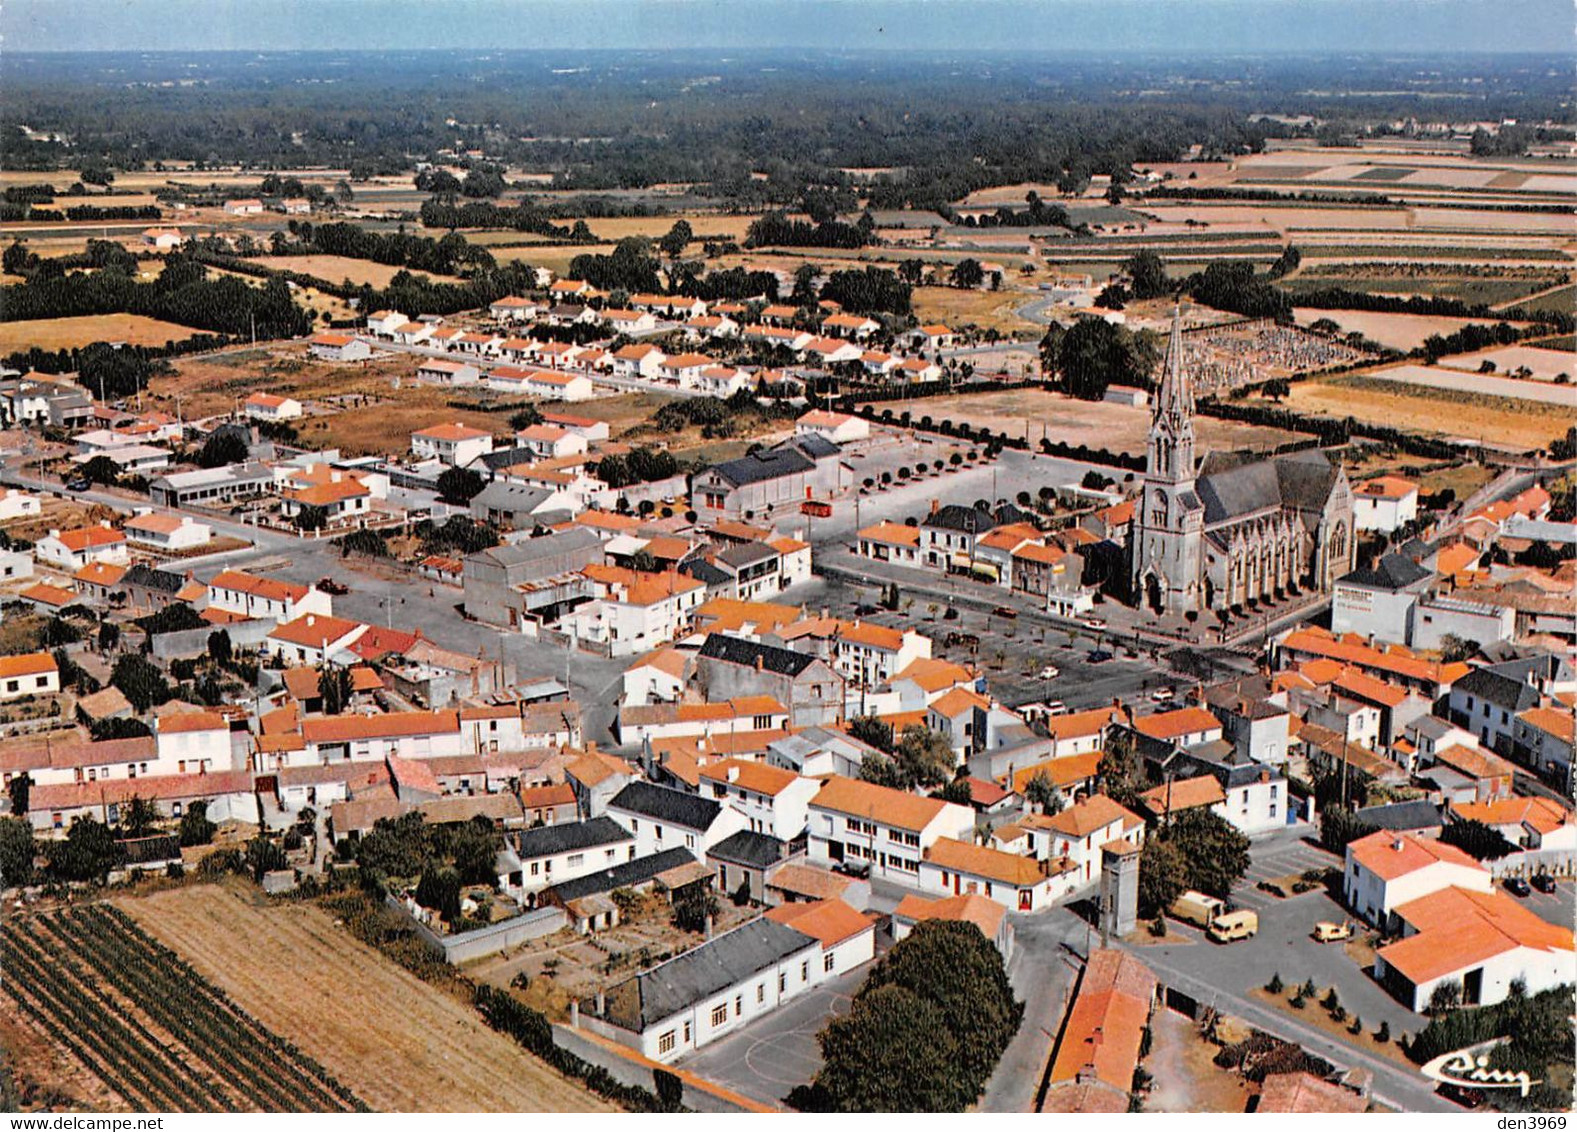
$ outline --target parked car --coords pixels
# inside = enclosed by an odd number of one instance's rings
[[[832,871],[858,879],[868,879],[870,872],[870,865],[866,863],[861,863],[845,860],[834,865]]]
[[[1097,649],[1089,652],[1086,657],[1087,661],[1092,664],[1099,664],[1107,662],[1113,659],[1112,653],[1106,651]]]
[[[74,492],[84,492],[90,490],[92,483],[90,480],[84,477],[77,477],[70,480],[66,481],[65,486],[70,490]]]
[[[1166,703],[1172,701],[1175,697],[1175,692],[1173,688],[1169,687],[1158,688],[1149,698],[1156,703]]]
[[[1069,708],[1061,701],[1050,701],[1046,706],[1047,714],[1053,717],[1068,714]]]
[[[1528,880],[1518,877],[1507,877],[1504,882],[1504,886],[1507,891],[1520,898],[1529,897],[1531,890]]]
[[[1011,620],[1017,618],[1017,612],[1009,607],[998,606],[993,609],[993,616]]]
[[[1554,894],[1557,887],[1555,879],[1548,874],[1540,873],[1531,878],[1532,887],[1545,894]]]
[[[317,581],[316,586],[319,590],[332,596],[343,596],[350,592],[349,587],[327,575]]]
[[[1048,664],[1042,668],[1039,674],[1039,679],[1044,680],[1050,680],[1055,678],[1060,675],[1060,670],[1054,665]]]
[[[1352,936],[1352,923],[1344,921],[1340,923],[1325,921],[1321,921],[1316,924],[1313,934],[1315,940],[1322,943],[1347,940]]]
[[[1468,1109],[1476,1109],[1482,1107],[1486,1102],[1485,1093],[1481,1090],[1451,1083],[1445,1081],[1437,1087],[1436,1091],[1439,1095],[1455,1104]]]
[[[1081,624],[1085,627],[1094,630],[1103,630],[1108,626],[1104,619],[1096,617],[1087,617],[1082,620]]]
[[[878,613],[878,606],[867,603],[862,603],[855,606],[855,614],[859,617],[863,617],[872,615]]]

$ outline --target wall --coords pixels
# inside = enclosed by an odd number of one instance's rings
[[[617,1048],[608,1041],[600,1041],[586,1031],[555,1023],[553,1030],[554,1044],[590,1063],[601,1067],[621,1083],[656,1091],[653,1070],[663,1067],[648,1060],[635,1051]],[[730,1093],[679,1068],[670,1066],[666,1070],[682,1078],[685,1087],[680,1104],[691,1111],[709,1113],[735,1113],[764,1111],[763,1107]]]
[[[220,626],[210,626],[188,630],[159,634],[152,638],[152,656],[164,660],[196,656],[207,653],[209,635],[221,628],[228,633],[233,647],[253,647],[261,645],[268,635],[276,626],[270,619],[256,619]]]
[[[385,896],[385,903],[403,916],[423,941],[451,964],[460,964],[557,931],[567,926],[567,919],[562,909],[555,907],[540,908],[489,927],[449,936],[442,936],[412,917],[402,903],[391,896]]]

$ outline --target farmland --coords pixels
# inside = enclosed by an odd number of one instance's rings
[[[1296,411],[1340,419],[1350,416],[1360,421],[1430,435],[1473,440],[1523,451],[1542,448],[1568,428],[1571,414],[1567,408],[1528,401],[1514,401],[1500,397],[1476,395],[1422,385],[1385,381],[1372,376],[1310,380],[1294,383],[1285,404]]]
[[[1431,335],[1449,335],[1467,325],[1490,323],[1491,319],[1453,317],[1295,307],[1293,313],[1298,323],[1306,325],[1325,319],[1335,322],[1343,333],[1357,333],[1384,346],[1403,351],[1416,349]]]
[[[365,283],[378,288],[387,287],[391,279],[404,268],[378,263],[367,260],[328,255],[304,255],[261,257],[252,262],[269,269],[302,273],[332,283],[339,283],[347,279],[358,285]],[[422,272],[436,282],[452,282],[454,277]]]
[[[354,1094],[314,1060],[261,1023],[115,907],[99,904],[11,923],[5,932],[5,990],[24,1017],[53,1037],[126,1106],[137,1111],[357,1111],[366,1108]]]
[[[913,313],[922,324],[940,322],[954,329],[973,324],[983,329],[994,328],[1008,335],[1038,332],[1040,328],[1017,313],[1017,308],[1032,298],[1026,292],[1010,289],[1006,284],[1000,291],[968,290],[946,287],[917,287],[913,296]]]
[[[937,420],[950,419],[1005,432],[1011,437],[1028,435],[1033,446],[1038,444],[1042,434],[1072,444],[1142,455],[1151,418],[1149,408],[1079,400],[1035,387],[988,393],[968,393],[919,401],[907,406],[916,418],[926,414]],[[1202,444],[1225,448],[1267,449],[1296,438],[1297,434],[1267,427],[1200,417],[1195,423]]]
[[[262,1024],[291,1037],[372,1108],[382,1111],[607,1111],[610,1107],[554,1073],[506,1037],[487,1028],[464,1001],[422,981],[351,937],[316,906],[298,903],[275,905],[216,886],[199,884],[123,902],[136,922],[189,960],[201,978],[211,979]]]
[[[1569,411],[1577,407],[1577,391],[1546,381],[1507,377],[1422,365],[1402,365],[1372,372],[1371,376],[1378,379],[1449,390],[1475,396],[1533,402],[1562,407]]]
[[[125,342],[132,345],[162,346],[171,341],[183,341],[197,332],[184,326],[138,315],[121,313],[50,319],[0,322],[0,355],[36,347],[46,350],[72,349],[96,342]]]

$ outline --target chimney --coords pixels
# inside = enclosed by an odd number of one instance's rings
[[[759,672],[763,670],[763,657],[759,654],[756,655],[754,663],[755,669]]]
[[[310,613],[309,612],[306,619],[308,627],[315,625],[315,615]]]
[[[930,514],[934,515],[940,510],[940,503],[939,499],[933,498],[930,502]]]
[[[1393,840],[1392,845],[1393,851],[1400,852],[1404,850],[1404,840],[1399,834]]]

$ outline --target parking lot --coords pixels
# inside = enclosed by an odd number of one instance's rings
[[[823,1064],[816,1036],[830,1018],[847,1010],[852,997],[870,970],[867,963],[820,986],[792,1002],[692,1054],[680,1063],[685,1069],[763,1103],[777,1106],[795,1086],[809,1083]]]

